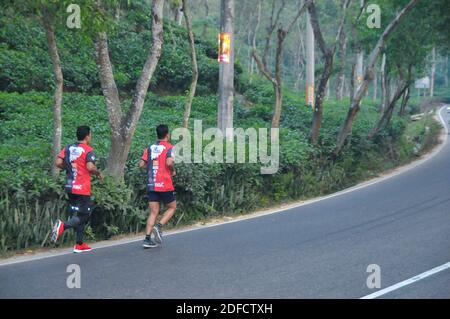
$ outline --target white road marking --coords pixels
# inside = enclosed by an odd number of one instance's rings
[[[296,208],[301,207],[339,196],[364,188],[374,185],[406,172],[417,167],[435,157],[443,149],[446,144],[448,136],[448,127],[441,114],[443,109],[448,105],[444,105],[438,112],[439,117],[445,129],[444,141],[430,154],[426,157],[404,166],[400,168],[396,171],[390,174],[372,179],[354,186],[332,194],[312,199],[299,203],[295,203],[282,208],[275,209],[264,212],[257,212],[229,221],[220,222],[215,224],[194,227],[186,229],[166,232],[165,237],[192,231],[200,230],[243,221],[258,218],[277,213],[285,212]],[[0,261],[0,267],[13,264],[27,262],[64,255],[73,254],[72,249],[65,249],[52,252],[39,253],[33,256],[17,256],[5,259]],[[124,239],[108,243],[92,244],[91,246],[94,250],[133,243],[142,241],[142,237],[138,239]]]
[[[449,262],[445,264],[427,271],[408,279],[396,284],[368,295],[361,298],[359,299],[374,299],[381,296],[389,293],[411,284],[415,283],[421,280],[438,273],[450,268],[450,262]]]

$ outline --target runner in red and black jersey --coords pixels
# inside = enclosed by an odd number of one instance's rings
[[[92,250],[89,246],[83,242],[84,233],[84,229],[91,213],[91,194],[90,175],[95,174],[102,182],[103,178],[95,165],[95,154],[89,144],[91,140],[91,131],[89,127],[85,126],[79,126],[76,133],[78,142],[67,146],[59,154],[56,163],[57,167],[66,170],[67,176],[67,181],[65,188],[69,198],[68,212],[70,217],[66,223],[58,219],[53,228],[52,241],[55,243],[65,230],[73,228],[76,233],[76,244],[74,247],[74,252],[79,253]]]
[[[150,212],[147,222],[146,235],[143,246],[147,248],[155,247],[162,242],[162,228],[172,217],[176,210],[176,201],[172,179],[175,175],[173,146],[168,142],[170,138],[169,130],[167,125],[160,125],[155,129],[159,140],[145,149],[138,167],[147,170],[147,189]],[[163,215],[159,223],[155,225],[160,208],[160,201],[166,205],[167,209]],[[154,232],[156,244],[152,239],[150,234]]]

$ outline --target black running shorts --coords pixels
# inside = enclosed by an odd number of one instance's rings
[[[68,209],[70,215],[86,214],[90,214],[91,212],[91,200],[90,196],[73,194],[68,194],[69,198],[69,202]]]
[[[164,204],[168,204],[174,202],[176,199],[175,192],[171,191],[167,192],[161,192],[149,191],[148,194],[148,201],[151,202],[163,202]]]

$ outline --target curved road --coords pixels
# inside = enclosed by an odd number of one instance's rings
[[[0,265],[0,298],[222,298],[360,298],[381,290],[367,288],[368,265],[377,264],[380,268],[381,289],[392,288],[390,292],[382,292],[379,298],[450,298],[450,164],[450,142],[446,142],[439,153],[417,167],[372,185],[281,212],[227,224],[169,235],[164,238],[164,247],[143,251],[140,241],[96,249],[91,254],[61,254],[47,258]],[[67,269],[69,264],[79,264],[81,271],[81,289],[70,289],[66,287]],[[413,277],[443,265],[441,269],[427,277]],[[408,285],[392,286],[412,278],[418,280]],[[441,113],[446,122],[449,118],[443,109]]]

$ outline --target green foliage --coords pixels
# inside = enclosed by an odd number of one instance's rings
[[[214,216],[247,212],[258,208],[288,201],[326,194],[351,185],[380,171],[407,161],[435,143],[439,127],[431,119],[409,123],[395,115],[391,124],[372,141],[366,138],[378,118],[375,103],[365,101],[353,130],[351,143],[345,148],[341,157],[334,161],[328,157],[334,147],[338,125],[346,114],[348,101],[340,102],[329,101],[325,103],[324,121],[318,147],[308,143],[311,110],[302,105],[302,100],[287,90],[280,137],[280,169],[275,175],[260,175],[261,164],[178,164],[175,181],[179,210],[171,225],[186,224]],[[53,221],[59,217],[66,218],[66,196],[63,191],[64,175],[55,181],[50,176],[52,94],[31,92],[26,94],[0,92],[0,141],[0,252],[40,245],[49,246],[49,232]],[[104,185],[93,181],[94,210],[87,232],[88,240],[99,240],[125,233],[136,233],[144,229],[148,211],[145,186],[145,174],[136,167],[144,149],[156,138],[154,128],[157,124],[166,123],[172,128],[180,126],[186,98],[181,96],[160,96],[149,94],[131,146],[124,184],[119,186],[106,178]],[[109,130],[104,98],[100,96],[88,96],[76,93],[65,93],[63,100],[63,145],[73,142],[76,127],[81,124],[90,125],[93,130],[93,146],[97,154],[99,167],[104,170],[109,144]],[[268,127],[271,119],[271,90],[265,85],[252,84],[246,94],[259,103],[249,106],[235,105],[235,127]],[[202,119],[203,129],[216,125],[217,96],[195,97],[190,127],[192,131],[195,119]],[[69,231],[62,239],[62,245],[73,241],[73,233]]]
[[[51,91],[53,84],[53,74],[44,31],[38,19],[30,19],[19,15],[13,16],[4,12],[0,17],[0,90],[12,92],[43,91]],[[151,46],[150,11],[139,11],[137,7],[126,11],[124,15],[109,32],[109,42],[111,58],[118,87],[124,95],[131,96],[140,75]],[[71,92],[80,92],[92,94],[101,94],[100,86],[92,41],[85,33],[63,27],[56,27],[57,44],[62,64],[65,90]],[[184,94],[189,88],[191,80],[191,56],[186,29],[165,21],[164,50],[152,81],[151,90],[171,94]],[[197,95],[205,95],[217,92],[219,66],[216,60],[217,54],[216,44],[196,38],[199,74]],[[236,63],[237,74],[236,78],[239,85],[242,68]]]

